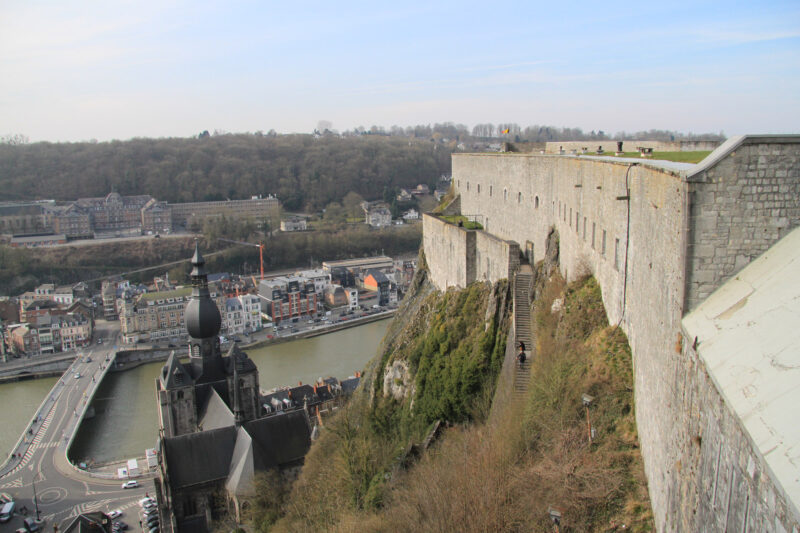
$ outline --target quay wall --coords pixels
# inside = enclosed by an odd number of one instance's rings
[[[702,492],[702,478],[694,477],[687,487],[680,473],[681,464],[692,460],[709,465],[708,447],[691,446],[692,413],[684,404],[684,384],[699,371],[682,349],[681,319],[691,306],[703,299],[800,222],[800,136],[757,136],[730,139],[699,165],[664,164],[644,160],[640,163],[533,154],[457,154],[453,156],[453,183],[462,212],[481,217],[485,231],[500,240],[517,242],[533,262],[544,258],[546,237],[555,230],[560,238],[560,268],[568,281],[590,273],[598,279],[609,321],[625,330],[632,348],[637,424],[656,524],[658,531],[697,530],[722,531],[716,526],[708,529],[693,504]],[[463,230],[426,215],[423,240],[431,279],[438,288],[468,285],[467,267],[475,262]],[[744,430],[725,418],[736,419],[724,404],[713,415],[723,439],[737,439],[735,432]],[[751,497],[761,502],[775,502],[781,495],[766,475]],[[766,531],[792,531],[797,516],[778,518]],[[712,399],[716,391],[712,382],[697,385]]]

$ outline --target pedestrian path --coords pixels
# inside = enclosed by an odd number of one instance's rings
[[[515,343],[518,348],[521,342],[525,345],[526,360],[524,364],[516,363],[514,381],[514,398],[520,400],[524,398],[528,390],[530,378],[530,368],[535,351],[532,332],[532,324],[530,312],[530,289],[533,278],[533,272],[529,264],[521,264],[519,269],[515,275],[514,292],[514,314],[516,338]],[[514,353],[518,353],[517,347]]]
[[[23,455],[21,459],[11,459],[19,462],[8,471],[5,475],[12,475],[25,467],[29,463],[36,451],[36,450],[55,446],[57,443],[42,442],[52,421],[54,415],[54,411],[51,407],[44,419],[39,425],[30,443],[25,442],[21,445],[25,447]]]

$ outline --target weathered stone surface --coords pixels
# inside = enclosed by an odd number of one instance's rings
[[[788,513],[767,476],[760,474],[758,463],[745,452],[740,426],[717,396],[713,384],[703,377],[706,370],[676,345],[681,336],[680,317],[800,222],[800,180],[796,169],[800,156],[800,136],[764,137],[730,140],[695,168],[684,172],[658,167],[657,162],[637,164],[573,157],[521,154],[459,154],[453,156],[453,183],[464,213],[483,215],[485,230],[501,242],[532,243],[534,261],[544,258],[546,238],[554,228],[560,235],[560,269],[568,280],[589,272],[598,280],[610,323],[619,323],[628,336],[633,356],[637,423],[658,531],[725,531],[725,524],[735,524],[738,531],[793,531],[799,518]],[[485,253],[504,261],[510,248],[473,242],[464,231],[427,216],[424,222],[424,244],[433,282],[440,288],[464,285],[484,275],[499,275]],[[791,178],[778,177],[776,171],[786,167]],[[753,492],[738,490],[746,482]],[[758,178],[746,175],[755,168]],[[469,264],[479,265],[470,273]]]

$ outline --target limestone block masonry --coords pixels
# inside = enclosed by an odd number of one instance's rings
[[[520,249],[516,242],[504,240],[480,230],[469,230],[449,223],[437,217],[425,214],[423,218],[424,248],[429,267],[437,271],[432,273],[431,278],[438,289],[445,290],[450,286],[463,287],[475,281],[487,281],[493,283],[502,279],[507,279],[518,268]]]
[[[461,212],[483,217],[484,232],[466,231],[429,215],[424,218],[423,241],[432,282],[439,288],[465,286],[476,279],[493,278],[515,267],[507,254],[517,244],[536,262],[544,257],[546,238],[552,227],[560,233],[561,271],[569,281],[583,274],[594,274],[600,286],[609,321],[624,328],[632,348],[637,422],[656,525],[659,531],[701,530],[718,531],[720,522],[700,523],[695,511],[700,504],[680,496],[703,492],[679,486],[680,457],[685,457],[684,443],[675,436],[691,434],[692,415],[683,398],[686,380],[697,374],[694,363],[681,348],[681,316],[794,227],[800,225],[800,136],[763,135],[731,138],[698,165],[643,160],[637,161],[550,155],[516,154],[454,154],[453,159],[453,185],[461,203]],[[727,409],[723,404],[717,417],[719,424],[730,424]],[[780,526],[791,532],[794,519]],[[700,387],[714,386],[704,381]],[[679,524],[692,524],[685,530]]]

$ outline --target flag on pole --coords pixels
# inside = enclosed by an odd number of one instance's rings
[[[507,128],[503,130],[500,132],[503,134],[508,134],[509,132],[509,128]]]

